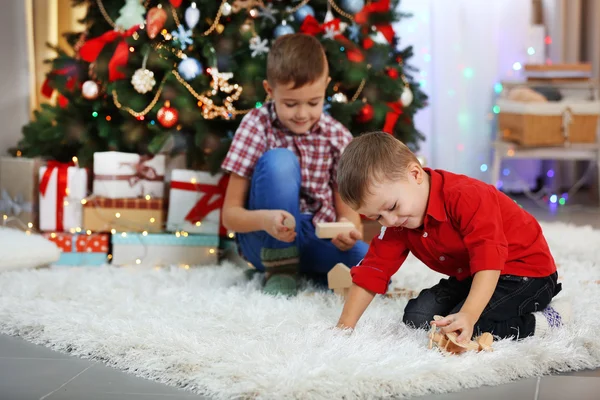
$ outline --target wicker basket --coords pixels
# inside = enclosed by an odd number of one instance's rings
[[[600,113],[600,101],[595,101],[530,103],[520,102],[503,99],[499,99],[497,104],[500,109],[498,124],[503,140],[517,143],[522,146],[561,146],[567,143],[597,143],[598,119]]]

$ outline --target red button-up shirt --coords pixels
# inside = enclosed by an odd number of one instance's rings
[[[300,212],[314,214],[313,222],[333,222],[337,220],[333,191],[336,186],[336,176],[338,163],[342,152],[354,137],[340,122],[323,112],[320,118],[306,134],[298,135],[288,130],[279,120],[273,102],[268,102],[261,107],[252,110],[243,118],[235,134],[228,153],[222,164],[222,169],[239,175],[247,179],[251,179],[256,163],[266,151],[276,148],[286,148],[296,154],[300,162],[301,176]]]
[[[511,199],[494,187],[472,178],[444,171],[425,168],[430,177],[430,192],[426,215],[421,229],[382,228],[380,235],[374,238],[364,259],[351,270],[353,282],[366,289],[381,294],[385,293],[391,276],[397,272],[411,252],[432,270],[462,280],[482,270],[500,270],[501,274],[532,277],[544,277],[556,272],[555,263],[538,222]]]

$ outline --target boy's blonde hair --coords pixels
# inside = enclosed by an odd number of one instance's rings
[[[364,134],[351,141],[344,151],[338,164],[337,177],[338,191],[343,201],[354,209],[360,208],[363,204],[365,197],[370,194],[369,189],[373,183],[380,183],[386,180],[394,180],[405,179],[408,167],[412,163],[420,164],[417,158],[406,145],[388,133],[378,131]]]
[[[267,64],[267,80],[272,87],[278,84],[285,84],[294,83],[293,90],[315,81],[325,74],[328,74],[328,66],[325,52],[319,40],[312,36],[307,34],[295,33],[281,36],[274,41],[268,55]]]

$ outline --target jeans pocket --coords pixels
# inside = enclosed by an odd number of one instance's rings
[[[549,281],[536,291],[535,295],[525,300],[520,304],[518,309],[519,315],[524,315],[543,310],[550,302],[553,296],[553,286]]]

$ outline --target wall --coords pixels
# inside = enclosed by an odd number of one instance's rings
[[[4,0],[2,4],[2,10],[0,14],[0,155],[5,155],[8,148],[16,144],[21,135],[21,127],[29,120],[29,85],[27,57],[27,49],[25,15],[25,2],[21,0]]]

